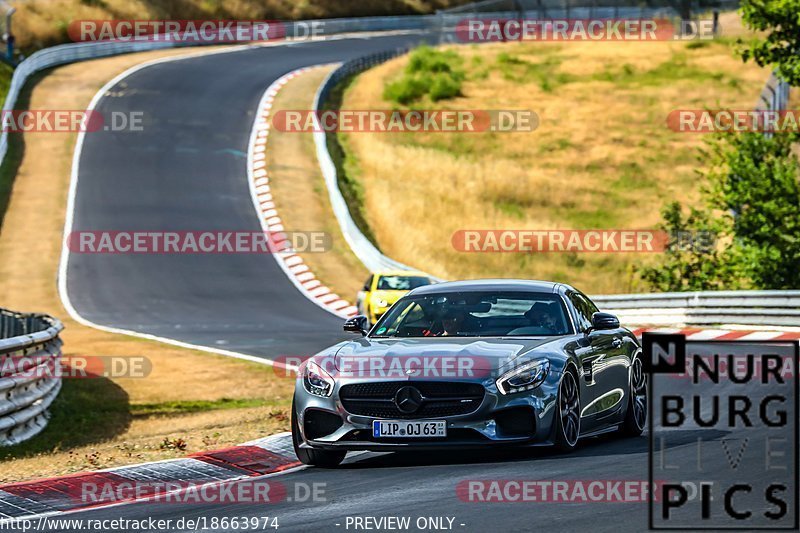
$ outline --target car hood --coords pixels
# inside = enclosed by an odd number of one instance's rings
[[[395,370],[386,377],[406,377],[412,379],[418,375],[413,370],[432,370],[435,375],[436,370],[459,372],[468,368],[481,375],[488,375],[509,366],[515,360],[542,346],[560,339],[560,337],[532,338],[494,338],[490,339],[474,338],[451,338],[441,337],[429,338],[373,339],[365,337],[343,344],[333,357],[333,365],[337,371],[343,375],[352,375],[353,370],[358,368],[360,377],[374,377],[371,372],[364,376],[360,373],[365,369],[383,369],[375,375],[384,375],[384,371]]]

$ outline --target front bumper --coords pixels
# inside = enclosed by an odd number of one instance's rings
[[[382,451],[453,448],[463,449],[502,446],[524,446],[548,444],[552,442],[560,372],[551,372],[546,381],[534,390],[521,393],[503,395],[498,392],[493,380],[479,381],[486,391],[478,407],[469,413],[450,416],[403,417],[404,420],[447,420],[447,437],[434,438],[394,439],[376,438],[372,436],[373,420],[394,419],[354,414],[346,410],[339,393],[343,385],[386,380],[351,380],[337,382],[332,395],[325,398],[309,394],[298,379],[295,390],[295,402],[301,439],[300,446],[321,449],[354,451],[359,450]]]

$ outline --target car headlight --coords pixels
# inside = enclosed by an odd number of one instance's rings
[[[379,307],[386,307],[389,305],[387,301],[381,298],[377,297],[374,300],[375,305]]]
[[[331,396],[335,382],[331,376],[315,362],[310,361],[304,366],[302,379],[305,390],[310,394],[322,397],[327,397]]]
[[[525,364],[519,367],[515,368],[504,374],[496,380],[496,386],[501,394],[510,394],[533,389],[537,387],[543,383],[549,373],[550,367],[550,361],[546,359],[539,359]]]

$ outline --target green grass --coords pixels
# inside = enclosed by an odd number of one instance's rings
[[[560,66],[568,56],[562,54],[560,48],[552,48],[544,49],[534,57],[527,55],[523,57],[505,52],[498,54],[493,67],[506,80],[521,84],[536,83],[544,92],[551,92],[561,86],[572,83],[583,83],[589,81],[607,81],[618,87],[659,86],[680,81],[719,83],[727,83],[736,88],[738,81],[724,72],[693,66],[688,62],[691,51],[711,47],[714,43],[705,41],[687,43],[686,51],[675,51],[670,59],[646,70],[637,70],[633,65],[626,63],[609,67],[600,72],[586,75],[577,75],[559,70]],[[483,73],[476,74],[474,65],[482,65],[473,61],[469,64],[473,69],[467,72],[468,79],[482,79]]]
[[[156,403],[140,404],[131,405],[131,412],[134,418],[144,418],[171,415],[190,414],[200,412],[206,412],[214,410],[236,409],[269,406],[279,406],[278,402],[270,401],[259,398],[247,398],[241,399],[223,398],[215,401],[203,400],[169,401]]]
[[[524,219],[526,212],[526,206],[522,205],[518,202],[510,201],[497,200],[493,203],[497,209],[504,213],[519,219]]]
[[[24,147],[20,133],[8,133],[8,150],[0,167],[0,227],[2,227],[2,221],[6,212],[15,176],[22,159]],[[5,63],[0,63],[0,101],[5,102],[13,72],[12,68]],[[30,91],[23,90],[15,106],[18,109],[26,108],[29,101]],[[33,85],[28,83],[28,87]]]
[[[124,432],[128,427],[132,419],[128,396],[124,389],[105,377],[95,379],[64,379],[62,389],[50,408],[50,420],[46,428],[38,435],[23,443],[0,450],[0,457],[4,460],[31,456],[56,450],[73,448],[92,443],[104,441]]]
[[[608,68],[599,73],[591,75],[590,79],[609,82],[618,87],[661,86],[678,82],[692,82],[729,83],[729,78],[725,72],[712,70],[691,65],[688,60],[688,53],[681,51],[675,51],[669,59],[660,63],[651,69],[639,70],[629,64]],[[688,50],[696,50],[704,47],[695,47]]]
[[[261,407],[287,408],[289,401],[271,400],[257,398],[171,401],[130,405],[128,396],[122,388],[108,379],[64,379],[62,390],[50,408],[51,418],[44,431],[30,440],[15,446],[2,449],[0,460],[28,457],[61,449],[69,449],[107,440],[124,432],[133,420],[165,416],[186,415],[203,412]]]
[[[8,92],[11,80],[13,73],[13,68],[6,63],[0,61],[0,101],[4,102]]]
[[[544,92],[551,92],[559,86],[576,81],[577,77],[569,73],[560,71],[559,67],[565,58],[554,49],[540,61],[530,61],[505,52],[498,54],[496,61],[496,68],[506,80],[521,84],[525,84],[533,82],[537,83]]]

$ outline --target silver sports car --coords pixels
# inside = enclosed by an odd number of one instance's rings
[[[360,336],[335,345],[306,360],[298,371],[292,411],[292,431],[295,450],[302,463],[323,466],[338,466],[348,450],[390,451],[429,448],[552,444],[567,452],[575,448],[579,438],[616,430],[631,437],[642,434],[647,414],[647,386],[638,340],[612,315],[600,312],[587,296],[566,284],[522,280],[483,280],[444,283],[417,288],[396,302],[368,332],[363,315],[348,319],[343,328]]]

